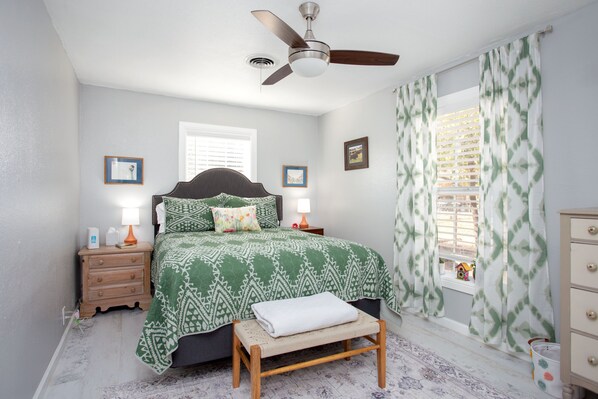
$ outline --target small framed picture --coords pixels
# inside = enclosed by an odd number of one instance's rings
[[[308,171],[307,166],[295,166],[283,165],[283,187],[307,187]]]
[[[344,160],[345,170],[349,170],[360,169],[369,167],[368,144],[368,137],[364,137],[346,142],[344,144]]]
[[[134,184],[143,185],[143,158],[124,157],[116,156],[104,156],[104,180],[105,184]]]

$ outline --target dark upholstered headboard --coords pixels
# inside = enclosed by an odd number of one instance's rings
[[[156,206],[163,201],[162,196],[181,198],[188,198],[197,199],[213,197],[221,193],[225,193],[242,197],[262,197],[273,195],[266,191],[264,187],[261,183],[253,183],[247,177],[240,173],[231,169],[221,168],[215,168],[204,171],[188,182],[181,182],[177,183],[173,190],[169,193],[152,196],[152,223],[154,226],[154,233],[157,234],[158,229],[157,216],[155,210]],[[281,195],[275,195],[276,201],[278,220],[282,220],[283,216],[283,204]]]

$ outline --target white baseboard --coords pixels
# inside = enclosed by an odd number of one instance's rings
[[[446,317],[438,318],[431,317],[430,320],[435,323],[454,331],[463,335],[470,337],[483,344],[491,347],[507,354],[514,357],[527,361],[529,361],[529,353],[518,353],[510,352],[507,348],[505,342],[497,346],[484,343],[479,337],[470,334],[468,325],[463,324],[451,319]]]
[[[42,393],[44,393],[47,387],[49,377],[54,370],[58,357],[61,355],[66,338],[72,326],[73,321],[73,317],[71,316],[55,351],[35,392],[32,399],[38,399],[42,398]]]
[[[449,318],[445,317],[436,318],[432,317],[429,319],[442,326],[454,331],[463,335],[470,336],[469,327],[466,325]]]

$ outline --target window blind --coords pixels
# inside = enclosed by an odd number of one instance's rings
[[[437,216],[439,251],[441,256],[456,259],[462,258],[473,259],[476,255],[479,200],[480,154],[480,128],[478,107],[471,107],[440,115],[437,119]]]
[[[221,167],[236,170],[251,179],[251,141],[249,137],[219,137],[206,134],[187,133],[185,153],[185,172],[187,181],[190,180],[198,174],[208,169]]]

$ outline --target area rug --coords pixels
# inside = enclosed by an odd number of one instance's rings
[[[353,357],[350,361],[342,360],[262,379],[262,398],[270,399],[315,398],[337,399],[427,398],[461,398],[505,399],[511,397],[448,361],[398,335],[388,332],[387,341],[387,386],[384,390],[377,386],[376,362],[375,351]],[[222,360],[203,365],[167,370],[163,375],[150,379],[102,388],[101,397],[105,399],[141,399],[250,398],[250,382],[248,372],[242,368],[241,387],[232,390],[231,360]],[[336,352],[342,348],[339,343],[279,356],[262,361],[264,370]],[[370,344],[363,339],[353,341],[354,348]]]

